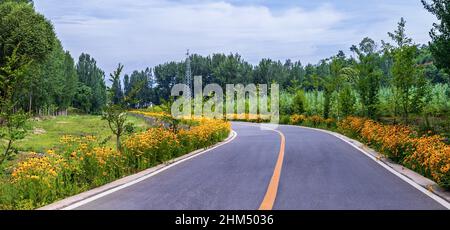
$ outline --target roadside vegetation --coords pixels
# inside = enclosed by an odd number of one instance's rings
[[[218,120],[209,120],[203,119],[190,123],[195,125],[187,129],[180,129],[177,133],[163,127],[153,127],[124,137],[121,150],[114,149],[114,144],[108,144],[96,136],[90,135],[64,135],[60,137],[59,142],[56,148],[48,149],[44,152],[30,152],[22,154],[19,161],[5,168],[0,178],[0,209],[34,209],[56,201],[85,191],[138,172],[201,148],[207,147],[223,140],[229,135],[231,127],[229,122]]]

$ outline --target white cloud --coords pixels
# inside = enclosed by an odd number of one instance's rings
[[[240,53],[246,60],[255,63],[262,58],[285,59],[289,58],[306,62],[315,62],[319,59],[335,53],[340,49],[346,49],[366,36],[372,35],[376,38],[380,37],[380,33],[386,34],[394,25],[386,25],[388,21],[399,16],[384,17],[370,25],[361,27],[353,26],[350,22],[357,22],[358,17],[364,17],[364,12],[355,13],[337,9],[330,4],[320,4],[316,7],[307,9],[298,7],[276,10],[260,5],[235,5],[224,2],[197,1],[191,2],[174,2],[162,0],[149,1],[141,0],[128,1],[116,0],[92,0],[88,1],[76,0],[59,1],[55,0],[38,0],[35,4],[37,8],[53,21],[57,32],[65,47],[76,57],[82,52],[87,52],[94,56],[106,72],[110,72],[118,62],[124,63],[127,71],[131,71],[173,60],[183,60],[185,51],[189,48],[193,52],[206,55],[216,52],[227,53]],[[323,52],[324,47],[330,47],[329,52]]]

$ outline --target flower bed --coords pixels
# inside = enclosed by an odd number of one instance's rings
[[[442,137],[438,135],[420,136],[414,131],[406,126],[396,125],[384,125],[374,121],[367,119],[355,117],[348,117],[338,124],[339,131],[351,137],[357,138],[373,147],[391,159],[408,167],[435,181],[444,188],[450,189],[450,146],[444,143]]]
[[[44,154],[30,153],[26,158],[12,166],[9,173],[5,173],[0,179],[0,209],[34,209],[64,198],[102,185],[123,177],[140,171],[185,154],[197,149],[207,147],[225,139],[230,133],[231,127],[230,123],[219,120],[199,120],[197,125],[187,130],[181,130],[177,133],[163,128],[151,128],[144,132],[135,134],[125,139],[123,143],[124,150],[120,153],[114,149],[103,147],[100,142],[93,136],[80,137],[64,136],[60,140],[62,147],[57,150],[50,150]]]

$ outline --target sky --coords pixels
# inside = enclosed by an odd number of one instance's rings
[[[185,59],[186,50],[205,56],[214,53],[239,53],[244,59],[252,64],[257,64],[263,57],[283,61],[287,59],[315,64],[320,60],[331,56],[342,50],[350,55],[349,47],[360,42],[365,37],[370,37],[379,43],[383,40],[389,41],[387,32],[395,30],[400,17],[404,17],[407,22],[407,33],[417,43],[426,43],[430,40],[429,33],[435,18],[423,8],[420,0],[251,0],[244,1],[234,0],[88,0],[34,0],[36,9],[51,20],[65,49],[69,50],[75,59],[83,52],[88,53],[96,59],[99,66],[107,73],[112,72],[119,62],[125,65],[125,72],[140,70],[170,61],[181,61]]]

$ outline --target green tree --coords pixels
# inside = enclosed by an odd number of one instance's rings
[[[369,38],[364,38],[362,42],[358,45],[360,47],[352,46],[350,50],[357,54],[358,59],[355,63],[355,68],[359,75],[357,79],[356,87],[362,103],[364,116],[372,118],[376,118],[378,112],[377,109],[379,101],[378,95],[380,87],[380,79],[382,75],[382,72],[380,68],[380,59],[379,55],[376,50],[377,46],[373,40]]]
[[[123,70],[123,65],[119,63],[117,69],[113,72],[115,73],[110,74],[110,80],[112,84],[111,88],[109,89],[111,96],[111,103],[116,105],[121,104],[123,104],[124,100],[124,97],[121,85],[121,77],[120,77]]]
[[[446,0],[432,0],[430,4],[428,1],[422,0],[425,9],[436,16],[439,22],[433,24],[433,28],[430,33],[432,40],[430,44],[430,49],[436,61],[438,67],[446,69],[448,74],[450,71],[450,3]]]
[[[156,79],[157,89],[157,94],[158,98],[154,101],[158,104],[160,104],[162,100],[169,100],[171,93],[170,91],[173,86],[178,83],[183,83],[183,74],[179,70],[183,64],[178,63],[174,62],[170,62],[165,64],[156,66],[154,69],[154,74]]]
[[[26,122],[28,115],[17,109],[17,101],[13,98],[22,82],[23,84],[25,70],[33,63],[38,63],[43,61],[52,51],[56,37],[51,24],[40,14],[36,13],[32,5],[25,3],[19,3],[7,1],[0,3],[0,131],[0,140],[6,140],[7,144],[3,153],[0,157],[0,163],[9,158],[14,151],[13,146],[14,142],[25,137],[26,131]]]
[[[154,85],[153,81],[154,81],[151,69],[147,68],[142,71],[134,71],[131,76],[125,75],[124,80],[124,91],[125,97],[129,107],[134,108],[142,108],[151,105],[155,98]]]
[[[397,46],[401,48],[405,46],[408,46],[412,44],[412,39],[406,36],[406,22],[404,18],[403,17],[399,20],[401,21],[398,24],[397,30],[396,30],[392,33],[393,32],[388,32],[388,36],[395,42]]]
[[[126,123],[127,117],[126,106],[126,102],[123,97],[121,99],[118,94],[118,90],[122,90],[118,81],[120,82],[120,78],[124,65],[119,64],[115,71],[110,75],[110,80],[113,84],[109,90],[109,94],[110,100],[103,112],[102,119],[106,120],[112,132],[116,137],[116,146],[118,151],[122,151],[121,142],[120,140],[122,135],[126,132]]]
[[[107,96],[106,87],[104,79],[105,75],[103,71],[98,67],[95,59],[88,54],[82,53],[79,58],[79,60],[76,67],[79,80],[79,82],[83,83],[81,86],[83,85],[91,88],[91,94],[90,103],[91,107],[84,112],[91,113],[98,114],[106,104],[107,100]],[[74,101],[74,106],[79,106],[80,102],[78,101]]]
[[[22,3],[31,4],[32,6],[33,2],[32,0],[0,0],[0,4],[2,3],[9,2]]]
[[[22,111],[15,111],[14,107],[16,103],[11,99],[12,92],[10,88],[6,88],[7,92],[0,99],[0,139],[1,141],[5,140],[7,144],[3,147],[4,151],[0,154],[0,165],[6,160],[7,160],[13,156],[15,152],[13,144],[16,141],[24,138],[27,131],[26,122],[28,118],[28,114],[26,114]],[[16,79],[23,74],[22,69],[20,68],[16,68],[10,67],[17,63],[18,58],[16,54],[16,49],[11,56],[12,57],[7,58],[7,62],[5,66],[0,67],[0,71],[6,75],[10,79]],[[6,84],[1,82],[0,83]]]
[[[16,90],[15,99],[21,107],[32,113],[38,113],[46,108],[53,107],[59,111],[52,111],[55,112],[63,112],[72,105],[77,86],[78,78],[73,60],[69,53],[65,51],[58,40],[57,40],[51,53],[42,63],[32,63],[27,69],[21,86]]]
[[[305,94],[303,90],[298,90],[295,95],[292,106],[292,112],[295,114],[303,114],[307,111],[305,109],[306,107],[306,101]]]
[[[416,58],[419,52],[417,46],[412,44],[412,39],[407,37],[405,31],[406,22],[402,17],[398,25],[398,29],[392,33],[388,33],[392,40],[396,43],[397,47],[392,48],[391,54],[393,52],[394,61],[392,69],[393,75],[393,84],[400,100],[398,103],[400,105],[402,113],[403,120],[407,125],[409,122],[409,117],[411,112],[420,113],[424,105],[423,101],[426,96],[426,91],[427,83],[424,77],[423,71],[421,71],[421,67],[416,64]]]
[[[395,52],[394,57],[393,76],[394,74],[393,84],[399,92],[400,98],[400,104],[402,111],[402,116],[406,125],[409,121],[409,115],[412,109],[412,98],[414,87],[416,86],[418,73],[414,60],[417,50],[416,46],[406,46],[399,48]]]
[[[22,3],[7,2],[0,4],[0,67],[4,67],[0,71],[0,100],[11,100],[14,92],[24,79],[24,74],[16,74],[19,72],[24,72],[25,68],[33,62],[42,62],[51,52],[54,46],[55,36],[52,25],[41,15],[35,12],[32,6]]]
[[[7,1],[7,2],[0,4],[0,66],[5,66],[8,56],[10,58],[15,49],[18,63],[16,63],[15,68],[19,68],[28,63],[34,61],[42,61],[51,52],[56,37],[51,24],[43,15],[36,13],[34,9],[31,5],[23,3],[16,3]]]
[[[91,100],[92,102],[92,89],[84,84],[80,82],[79,82],[77,86],[76,92],[74,96],[74,106],[82,111],[86,113],[88,113],[92,107]]]

